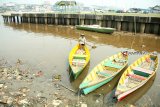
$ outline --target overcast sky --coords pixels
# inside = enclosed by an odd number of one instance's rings
[[[119,8],[128,8],[133,7],[146,8],[151,7],[156,5],[160,5],[160,0],[77,0],[75,1],[80,2],[87,6],[88,5],[98,5],[107,6],[111,6]],[[21,4],[21,3],[30,4],[41,4],[45,2],[43,1],[47,1],[51,3],[52,4],[53,4],[58,1],[60,0],[0,0],[1,5],[2,4],[8,2],[15,2]]]

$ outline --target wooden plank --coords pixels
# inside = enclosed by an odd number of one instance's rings
[[[145,73],[152,74],[154,71],[147,69],[146,69],[139,67],[134,67],[133,70],[140,71]]]

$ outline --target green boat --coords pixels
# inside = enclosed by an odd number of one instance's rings
[[[115,28],[103,27],[102,27],[98,25],[76,25],[76,29],[83,30],[91,31],[95,32],[104,33],[110,34],[114,32],[116,29]]]
[[[83,94],[87,94],[91,92],[105,84],[112,80],[115,76],[121,72],[123,68],[124,69],[128,64],[128,54],[125,54],[121,52],[119,53],[114,55],[108,58],[107,58],[101,62],[96,66],[92,69],[92,70],[83,81],[80,85],[79,88]]]

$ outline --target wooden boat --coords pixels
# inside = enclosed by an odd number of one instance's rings
[[[71,68],[72,71],[71,72],[73,73],[74,79],[76,79],[86,66],[89,62],[90,58],[90,53],[88,48],[86,47],[88,46],[84,46],[84,51],[82,48],[81,50],[79,44],[77,44],[71,51],[69,55],[69,64]]]
[[[98,25],[76,25],[76,28],[80,30],[86,30],[96,32],[102,33],[106,33],[110,34],[114,32],[115,30],[115,28],[103,27],[102,27]]]
[[[82,93],[87,94],[91,92],[105,84],[113,79],[116,75],[122,71],[122,69],[126,67],[128,63],[128,54],[125,54],[120,52],[120,53],[114,55],[108,58],[107,58],[101,62],[96,66],[92,69],[92,70],[86,77],[80,85],[79,88],[82,92]]]
[[[116,97],[118,101],[120,101],[128,95],[134,91],[141,87],[153,76],[154,76],[158,68],[158,57],[154,55],[148,54],[149,55],[145,55],[137,60],[132,64],[128,67],[122,75],[120,79],[117,87],[115,93],[115,97]]]

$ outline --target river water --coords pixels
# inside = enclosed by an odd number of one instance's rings
[[[2,17],[0,17],[0,58],[7,59],[8,63],[12,64],[16,63],[17,59],[21,60],[27,65],[31,67],[36,70],[40,70],[44,72],[44,78],[38,81],[44,81],[51,77],[53,73],[61,74],[62,78],[61,82],[66,86],[74,90],[78,90],[79,85],[91,69],[95,66],[101,61],[105,58],[114,54],[118,52],[127,50],[131,53],[129,57],[129,65],[138,58],[142,56],[146,52],[153,52],[153,51],[157,52],[160,58],[160,39],[157,35],[143,34],[138,34],[134,35],[133,33],[121,32],[115,32],[111,35],[92,32],[76,30],[73,26],[61,26],[33,24],[29,24],[25,23],[21,24],[9,23],[3,23]],[[160,84],[159,80],[160,78],[160,66],[156,75],[156,76],[150,80],[147,84],[127,97],[121,102],[117,104],[111,103],[111,99],[114,93],[114,90],[121,75],[119,75],[112,81],[102,87],[87,95],[84,98],[88,106],[94,106],[97,104],[100,106],[116,106],[120,104],[121,107],[126,104],[130,104],[138,106],[160,106],[160,101],[159,103],[160,95],[160,90],[159,92]],[[81,33],[85,34],[87,41],[91,46],[89,46],[91,55],[90,63],[80,76],[74,81],[70,78],[68,70],[68,56],[70,51],[77,43],[78,38]],[[39,86],[44,92],[47,87]],[[35,86],[35,90],[41,90]],[[55,91],[50,89],[49,92]],[[96,48],[91,48],[94,46],[95,44]],[[141,53],[133,53],[135,52],[143,52]],[[69,91],[67,95],[70,95]],[[103,103],[99,102],[102,100]]]

